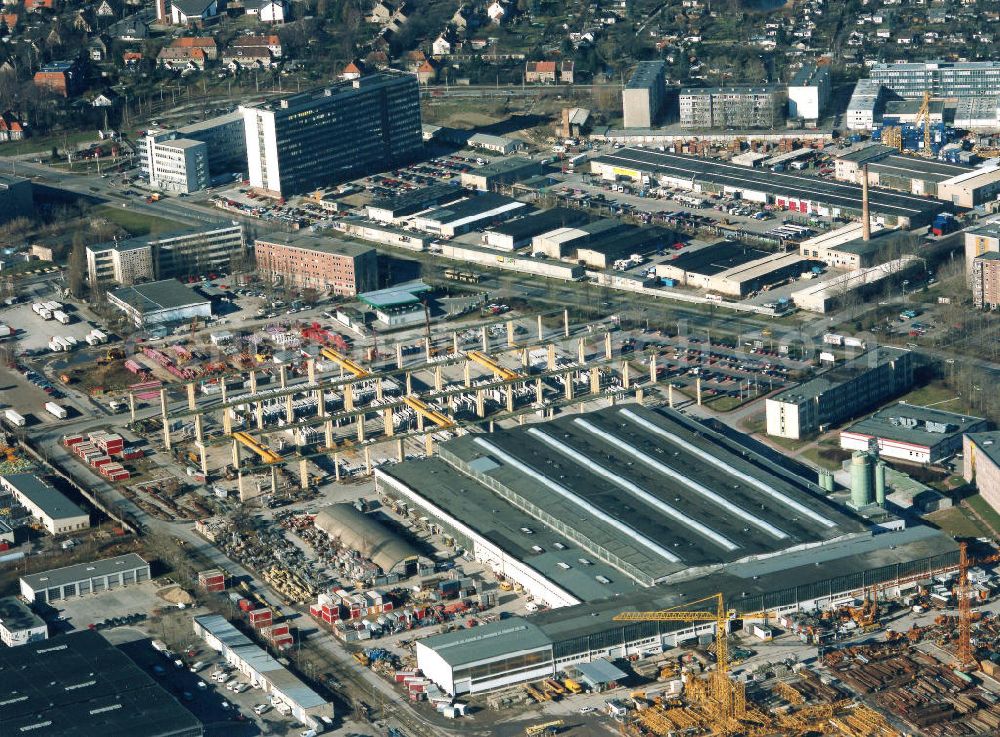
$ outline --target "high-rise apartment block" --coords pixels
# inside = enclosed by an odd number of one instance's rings
[[[245,123],[250,185],[278,197],[304,192],[395,166],[414,157],[423,148],[418,84],[415,76],[397,73],[379,73],[256,105],[240,107]]]
[[[807,121],[818,121],[822,115],[829,100],[831,89],[830,71],[828,67],[807,63],[795,74],[788,86],[788,118],[800,118]]]
[[[694,88],[683,88],[679,94],[680,125],[688,127],[711,128],[716,127],[741,128],[772,128],[784,121],[785,106],[787,94],[785,89],[774,86],[734,86],[732,87]]]
[[[972,290],[974,303],[976,308],[994,310],[1000,307],[1000,252],[988,252],[974,259],[972,265]]]
[[[1000,94],[1000,61],[961,62],[929,61],[913,63],[878,63],[872,67],[869,75],[871,80],[883,85],[903,98],[921,98],[928,91],[935,97],[971,97],[994,96]]]
[[[665,81],[665,64],[660,61],[646,61],[639,63],[623,89],[623,124],[625,128],[649,128],[655,124],[662,110],[666,96]]]
[[[378,265],[377,253],[374,249],[349,242],[304,235],[283,235],[275,234],[255,240],[255,253],[258,272],[269,280],[281,280],[284,284],[298,288],[326,291],[339,296],[352,296],[377,289]]]
[[[140,168],[152,187],[168,192],[190,193],[210,186],[213,179],[247,171],[246,140],[243,115],[238,112],[220,116],[177,129],[165,130],[151,129],[137,141]]]

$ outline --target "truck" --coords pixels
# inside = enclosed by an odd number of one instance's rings
[[[46,308],[42,307],[38,311],[39,316],[44,320],[49,320],[53,319],[53,315],[52,311]]]
[[[93,346],[105,343],[108,341],[108,336],[100,330],[95,328],[96,329],[91,330],[85,338],[85,340],[89,345]]]
[[[5,409],[4,416],[7,422],[17,427],[24,427],[26,424],[26,419],[13,409]]]
[[[58,419],[66,419],[68,416],[68,411],[63,407],[54,402],[47,402],[44,406],[45,410]]]
[[[151,642],[152,647],[157,651],[163,653],[168,651],[166,644],[160,640],[156,639]]]
[[[42,304],[44,308],[54,312],[58,310],[62,310],[63,305],[59,302],[55,301],[47,301]]]
[[[70,316],[61,310],[55,310],[52,314],[53,318],[64,325],[70,324],[71,320]]]
[[[940,213],[935,218],[931,226],[931,233],[936,236],[940,236],[951,233],[959,229],[960,225],[957,219],[952,215],[948,213]]]

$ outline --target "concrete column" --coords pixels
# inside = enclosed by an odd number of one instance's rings
[[[381,401],[384,397],[384,393],[383,380],[380,376],[375,381],[376,398]]]
[[[230,412],[229,408],[223,408],[222,412],[223,430],[226,435],[232,434],[232,416]]]
[[[309,486],[308,464],[306,459],[302,457],[299,461],[300,489],[304,490],[308,490]]]
[[[432,357],[431,346],[431,342],[430,338],[425,336],[424,340],[425,356],[426,360],[429,362]]]
[[[612,357],[612,342],[611,333],[607,332],[605,336],[605,358],[609,361]]]
[[[340,474],[340,466],[339,461],[340,457],[340,453],[334,453],[335,478],[335,481],[339,482],[341,477]]]
[[[644,389],[640,386],[635,389],[635,398],[638,403],[642,404],[644,400]]]
[[[264,418],[263,403],[259,401],[255,403],[255,415],[257,428],[260,430],[264,430]]]
[[[279,385],[281,389],[287,389],[287,367],[283,364],[279,366]]]
[[[564,375],[565,383],[565,398],[568,400],[572,400],[574,396],[573,374],[572,372]]]
[[[489,348],[489,342],[488,327],[484,325],[481,328],[481,346],[483,353],[488,352]]]
[[[161,387],[160,390],[161,417],[165,420],[168,416],[167,402],[166,395],[166,389]]]
[[[172,450],[170,427],[169,420],[165,415],[162,420],[163,426],[163,434],[164,446],[167,451]]]
[[[452,331],[452,351],[453,355],[457,355],[459,352],[459,343],[457,331]]]
[[[199,414],[195,415],[194,423],[195,439],[197,443],[203,443],[203,437],[202,416]]]
[[[569,337],[570,333],[570,325],[569,320],[568,309],[564,309],[564,337]]]
[[[242,472],[237,472],[237,478],[238,494],[240,502],[245,502],[250,498],[248,494],[246,494],[245,487],[244,478]]]
[[[506,399],[507,411],[512,413],[514,409],[514,398],[513,385],[508,384],[505,388],[506,388]]]
[[[386,407],[383,411],[384,432],[386,436],[392,436],[395,434],[393,417],[393,407]]]
[[[630,387],[630,369],[629,362],[627,359],[623,361],[622,372],[622,376],[623,386],[627,391]]]
[[[134,423],[136,418],[135,413],[135,396],[131,391],[129,394],[129,401],[130,421]]]
[[[353,411],[355,406],[354,403],[354,395],[353,384],[348,383],[343,387],[343,404],[345,411]]]
[[[277,469],[274,465],[270,469],[271,494],[274,496],[277,494],[278,487],[277,480]]]
[[[309,383],[316,383],[316,362],[314,358],[308,358],[307,361],[307,377]]]
[[[333,425],[332,420],[327,420],[324,424],[325,439],[325,443],[327,448],[331,448],[335,447],[335,444],[333,434]]]
[[[358,415],[357,422],[357,432],[358,442],[365,442],[365,418],[363,414],[360,415]]]
[[[484,391],[481,389],[476,389],[476,412],[477,416],[481,418],[485,417],[485,404]]]
[[[547,370],[554,371],[556,367],[555,345],[550,343],[547,347]]]
[[[515,336],[515,331],[514,324],[513,320],[508,320],[506,324],[507,338],[507,343],[508,347],[513,347],[516,345]]]
[[[519,416],[518,414],[518,424],[522,427],[525,423],[525,416],[524,414],[520,414]]]
[[[187,393],[188,407],[189,410],[194,411],[196,408],[196,388],[194,382],[188,382],[186,386]]]
[[[491,419],[488,424],[488,431],[490,434],[494,433],[495,429],[495,420]]]
[[[400,463],[404,461],[405,457],[404,444],[402,439],[396,439],[396,449],[397,459]]]
[[[425,453],[427,457],[432,457],[434,452],[434,443],[432,435],[428,434],[424,436],[425,448]]]
[[[291,423],[295,422],[295,416],[293,404],[293,399],[291,394],[286,395],[285,402],[286,422]]]
[[[202,443],[198,443],[197,445],[199,452],[200,464],[201,470],[203,474],[208,475],[207,457],[206,446]]]
[[[464,384],[466,388],[471,388],[471,374],[470,361],[466,360],[464,364]]]
[[[317,416],[322,418],[327,416],[326,411],[324,393],[323,389],[316,389],[314,392],[315,399],[317,406]]]
[[[256,371],[251,370],[249,375],[250,385],[250,393],[257,393],[257,375]]]
[[[657,380],[657,355],[654,353],[650,354],[649,363],[650,370],[649,377],[650,384],[655,384]]]
[[[418,412],[416,413],[417,429],[421,433],[424,429],[424,416]]]
[[[521,350],[521,358],[522,368],[529,368],[529,349],[526,347]]]
[[[364,457],[366,469],[366,475],[370,476],[373,472],[373,469],[371,459],[371,446],[365,446],[364,451]]]
[[[581,338],[578,344],[578,361],[581,365],[585,363],[585,346],[584,339]]]
[[[407,372],[405,376],[405,386],[406,394],[408,395],[412,394],[412,377],[410,372]]]
[[[538,341],[543,341],[543,323],[542,316],[539,314],[536,319],[537,319],[537,337]]]
[[[594,367],[590,369],[590,389],[591,393],[596,394],[600,392],[600,372],[598,367]]]
[[[537,378],[535,384],[535,402],[541,404],[544,398],[543,393],[543,386],[541,378]]]
[[[232,441],[232,463],[235,468],[239,468],[240,464],[240,445],[234,438]]]
[[[434,376],[434,380],[435,390],[439,392],[443,391],[443,380],[442,367],[439,365],[435,367]]]
[[[700,406],[702,405],[702,397],[701,380],[700,376],[696,378],[696,391],[697,405]]]
[[[222,404],[226,404],[228,400],[228,390],[226,381],[224,377],[220,380],[221,394],[221,400]]]
[[[397,368],[401,369],[403,366],[403,359],[402,348],[401,344],[397,343],[396,346],[396,358]]]
[[[668,384],[668,405],[670,408],[674,408],[674,399],[673,384],[672,382]]]

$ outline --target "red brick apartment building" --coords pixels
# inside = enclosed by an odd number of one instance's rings
[[[339,240],[302,235],[298,236],[273,235],[255,240],[255,253],[258,271],[267,278],[280,278],[285,284],[298,288],[311,288],[322,292],[327,291],[339,296],[352,296],[377,289],[377,255],[375,249]]]

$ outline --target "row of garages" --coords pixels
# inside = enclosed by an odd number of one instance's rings
[[[635,148],[624,148],[591,161],[592,172],[611,182],[621,177],[639,182],[655,180],[662,186],[676,187],[698,192],[737,194],[743,199],[764,204],[775,204],[802,214],[834,217],[860,214],[862,209],[862,188],[856,184],[825,180],[813,177],[750,168],[722,161]],[[945,209],[944,203],[904,193],[873,189],[868,196],[872,215],[887,224],[895,224],[905,227],[921,227],[929,224],[937,213]]]

